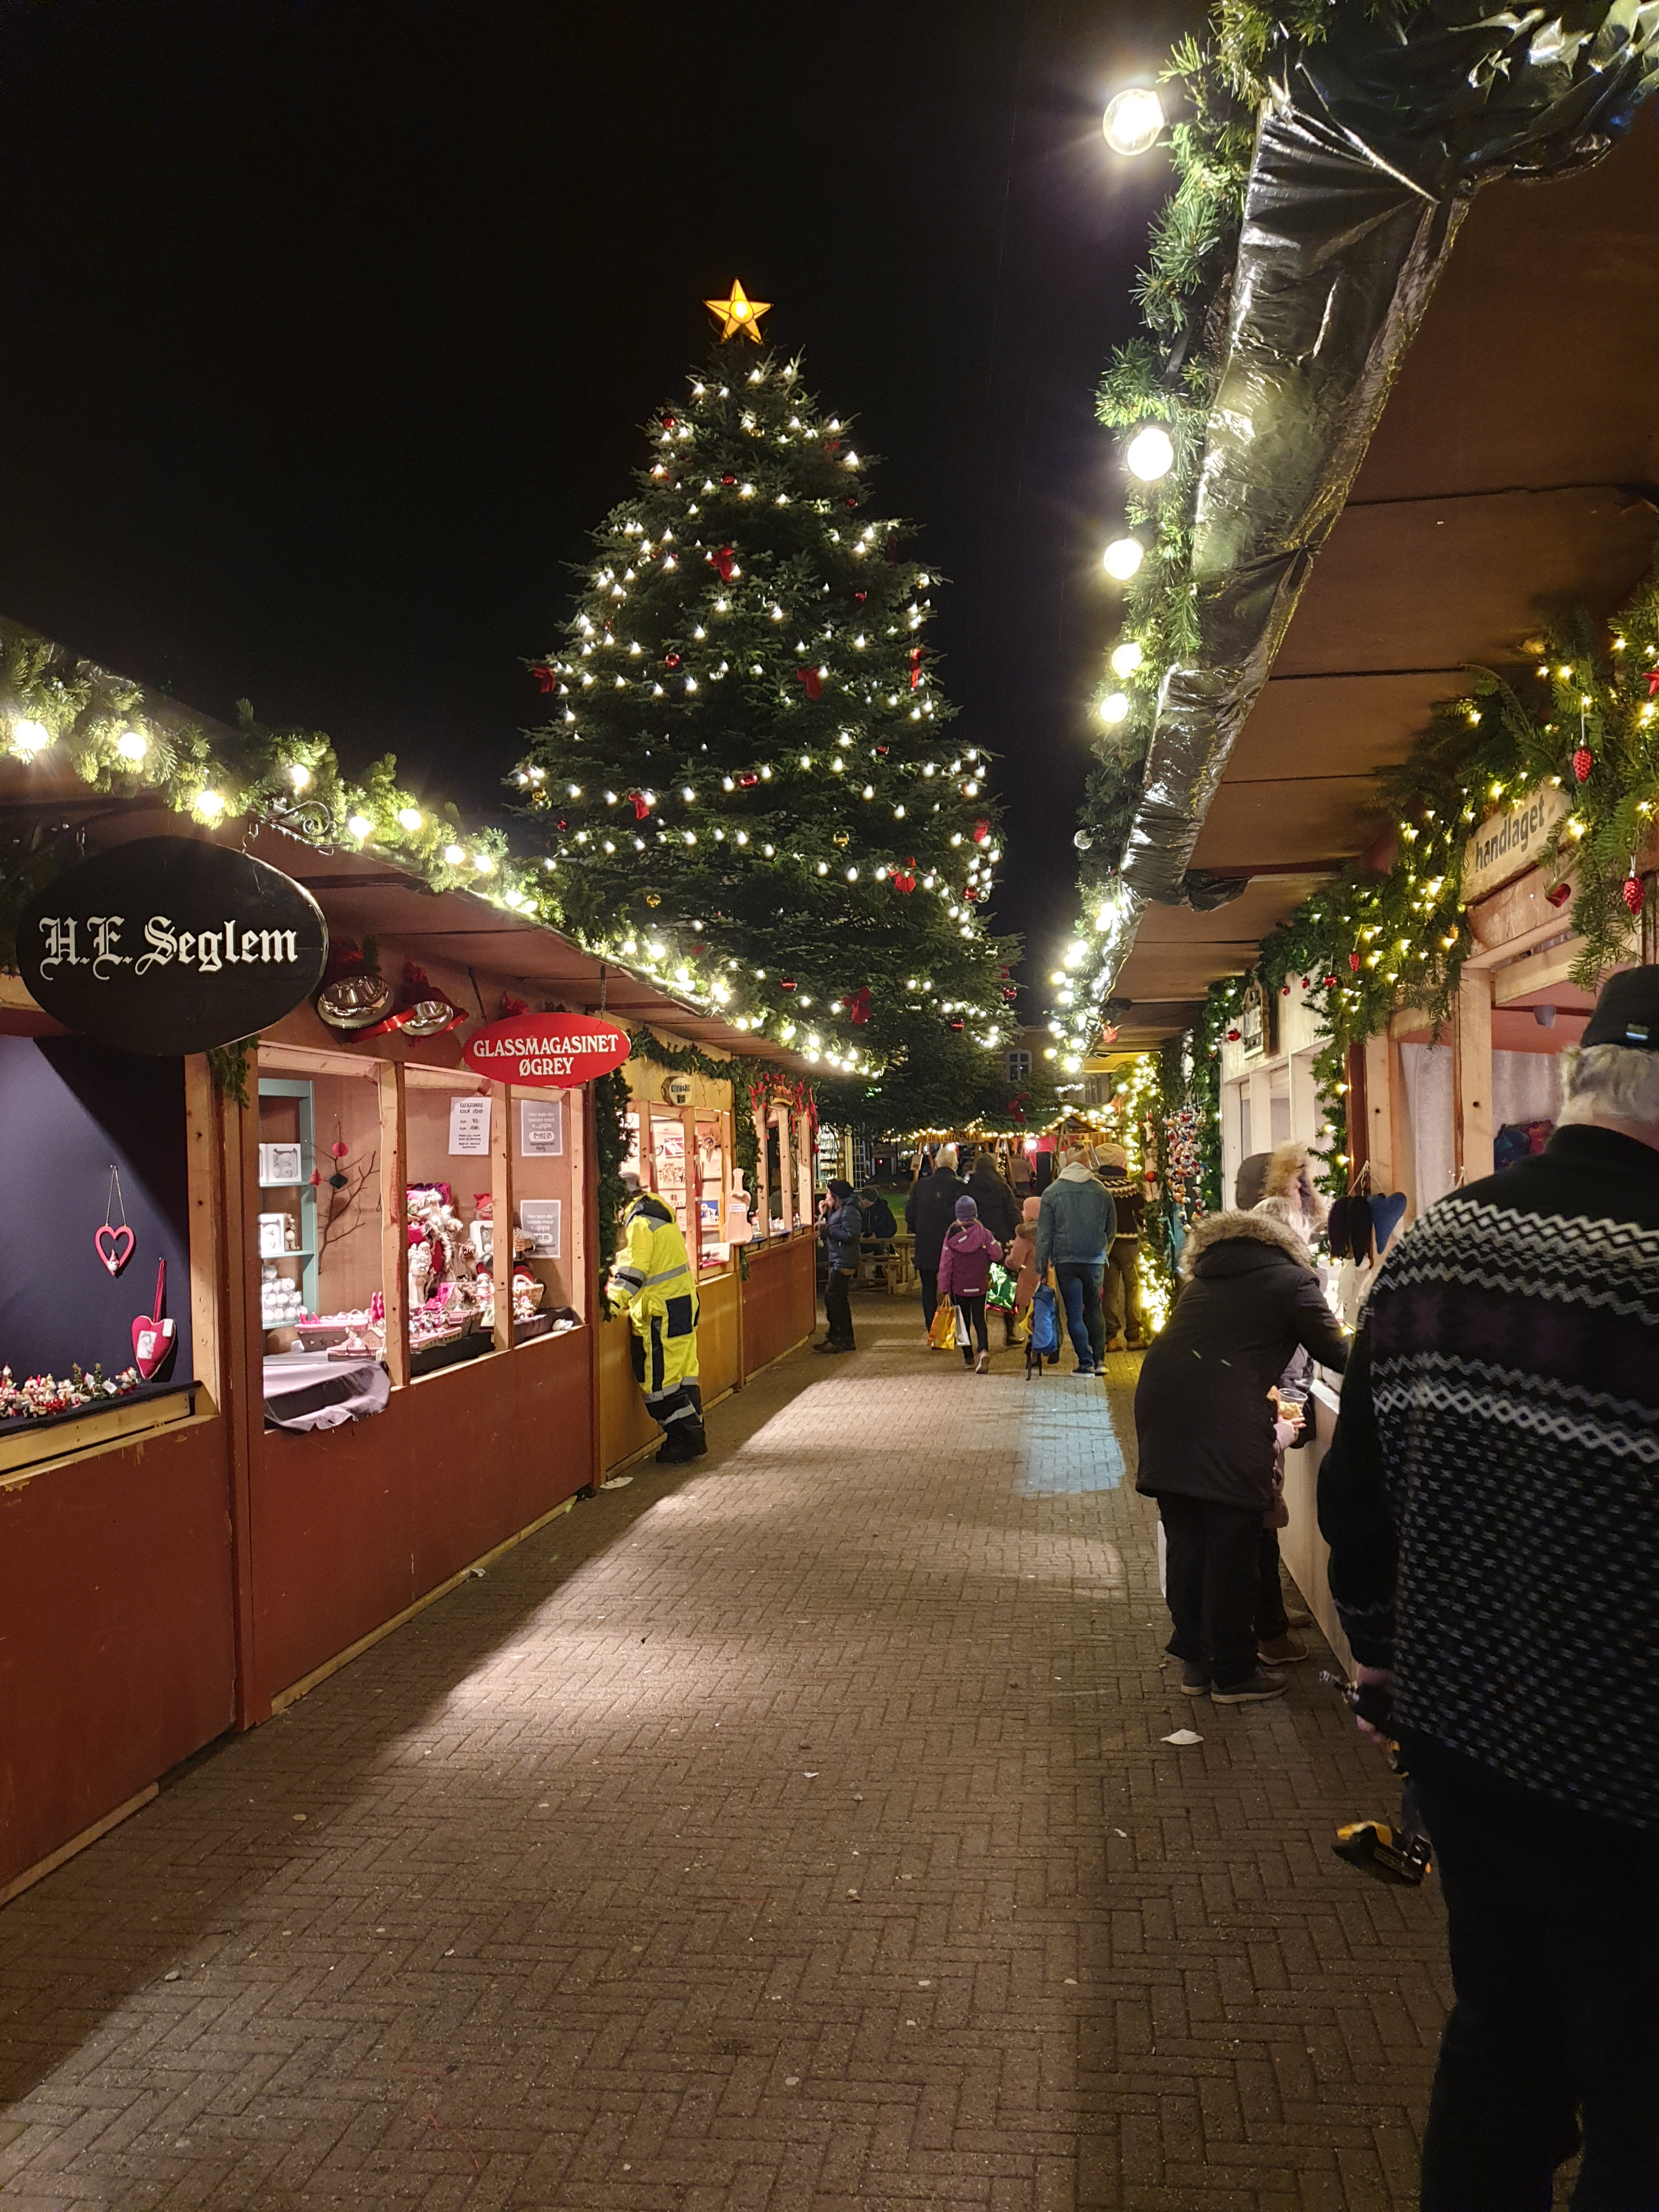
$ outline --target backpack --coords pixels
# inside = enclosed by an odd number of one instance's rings
[[[1055,1294],[1050,1286],[1045,1284],[1034,1289],[1030,1303],[1030,1346],[1031,1352],[1040,1358],[1057,1356],[1059,1349],[1059,1334]]]

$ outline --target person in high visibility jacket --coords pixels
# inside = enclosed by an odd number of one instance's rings
[[[659,1198],[647,1191],[633,1196],[623,1214],[623,1246],[613,1264],[608,1289],[613,1307],[628,1311],[633,1331],[632,1355],[635,1376],[641,1386],[647,1410],[663,1430],[665,1440],[656,1459],[667,1463],[690,1461],[708,1451],[699,1381],[697,1340],[698,1304],[696,1284],[683,1237],[671,1209]]]

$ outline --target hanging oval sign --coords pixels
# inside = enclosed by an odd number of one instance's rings
[[[276,868],[235,850],[197,839],[161,836],[110,847],[74,865],[30,898],[19,915],[18,963],[29,990],[44,1010],[67,1026],[110,1046],[155,1057],[198,1052],[252,1036],[281,1019],[315,990],[325,969],[328,938],[323,912],[308,892]]]
[[[520,1016],[486,1024],[475,1032],[466,1044],[463,1059],[472,1072],[496,1081],[528,1086],[566,1088],[592,1080],[623,1065],[632,1051],[628,1031],[603,1018],[550,1012]]]

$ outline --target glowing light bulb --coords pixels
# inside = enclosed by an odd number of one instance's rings
[[[1109,658],[1109,666],[1113,674],[1121,679],[1127,679],[1139,669],[1144,660],[1144,652],[1139,643],[1133,640],[1127,640],[1114,649]]]
[[[20,718],[12,725],[12,739],[14,750],[25,757],[31,757],[51,743],[51,733],[43,724],[33,719]]]
[[[1165,476],[1173,466],[1175,456],[1173,445],[1167,433],[1158,425],[1150,424],[1141,429],[1130,442],[1125,453],[1126,464],[1132,473],[1143,482],[1155,482]]]
[[[351,834],[361,841],[368,838],[372,834],[373,823],[370,818],[360,812],[352,814],[348,822],[348,828]]]
[[[137,763],[143,758],[148,749],[148,741],[143,733],[135,729],[128,729],[121,733],[116,742],[116,750],[121,757],[131,762]]]
[[[422,818],[418,810],[411,807],[399,810],[397,817],[398,824],[406,833],[414,834],[421,829]]]
[[[1107,573],[1117,580],[1127,581],[1137,573],[1144,557],[1144,549],[1139,541],[1133,537],[1126,537],[1110,543],[1104,550],[1103,565]]]
[[[302,792],[307,787],[311,781],[311,770],[302,763],[296,763],[290,765],[288,771],[290,782],[295,793]]]
[[[1102,720],[1109,725],[1114,726],[1122,723],[1127,717],[1130,711],[1130,702],[1127,696],[1120,691],[1109,695],[1102,702],[1100,711]]]
[[[1164,128],[1166,118],[1158,92],[1147,88],[1129,88],[1116,94],[1107,106],[1103,117],[1102,132],[1112,151],[1133,158],[1152,149]]]

